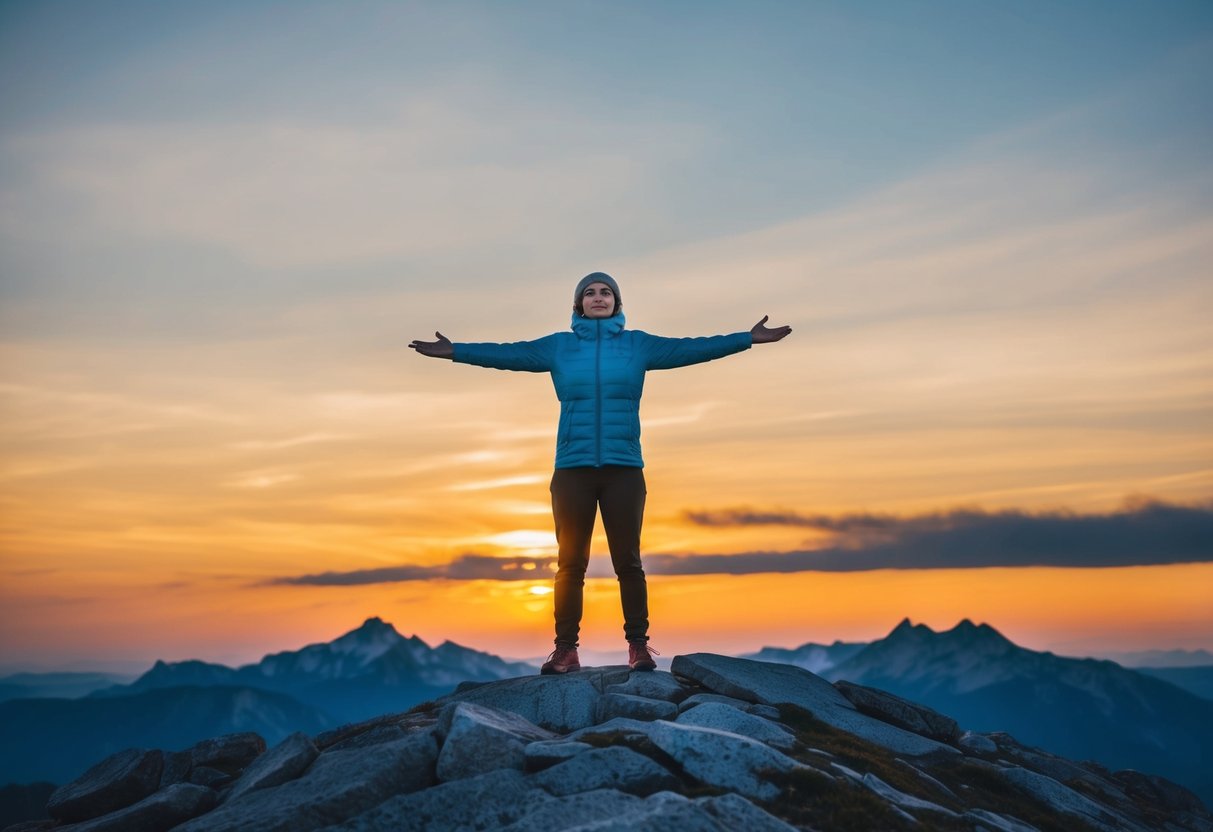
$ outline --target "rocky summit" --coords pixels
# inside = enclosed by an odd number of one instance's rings
[[[113,755],[54,792],[47,806],[52,819],[9,826],[11,832],[51,829],[79,832],[254,832],[402,832],[406,830],[646,830],[775,832],[789,830],[984,830],[988,832],[1153,830],[1213,832],[1213,817],[1191,792],[1157,776],[1070,761],[1021,744],[1006,734],[974,734],[945,715],[871,687],[827,681],[803,668],[702,653],[675,657],[670,672],[633,673],[625,667],[592,668],[562,676],[527,676],[461,686],[455,692],[412,709],[310,736],[295,733],[269,749],[257,734],[224,735],[179,751],[132,749]]]

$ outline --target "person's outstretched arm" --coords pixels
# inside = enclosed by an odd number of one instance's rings
[[[728,335],[682,338],[661,337],[649,335],[649,353],[646,363],[646,370],[671,369],[718,359],[748,349],[754,344],[774,342],[781,339],[792,331],[788,326],[769,328],[764,325],[768,319],[766,315],[748,332],[742,331]]]
[[[536,340],[511,343],[453,343],[439,332],[434,332],[438,340],[430,342],[415,340],[408,345],[419,354],[431,357],[450,359],[457,363],[463,363],[497,369],[533,372],[550,372],[554,336],[548,336]]]

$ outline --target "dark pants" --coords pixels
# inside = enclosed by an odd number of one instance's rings
[[[625,636],[630,641],[648,641],[647,587],[640,557],[640,538],[646,494],[646,487],[642,468],[623,466],[556,468],[551,484],[552,505],[559,551],[554,595],[556,643],[577,646],[583,607],[583,589],[596,513],[600,507],[613,565],[620,587]]]

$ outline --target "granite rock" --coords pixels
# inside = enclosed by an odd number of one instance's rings
[[[713,797],[696,799],[696,803],[706,809],[708,813],[719,821],[726,830],[746,830],[746,832],[795,832],[795,828],[765,811],[740,795],[734,793]]]
[[[229,772],[241,770],[267,749],[266,741],[258,734],[251,732],[242,732],[225,735],[200,742],[188,749],[193,766],[205,766]]]
[[[522,677],[500,681],[443,697],[436,704],[444,705],[450,702],[467,702],[517,714],[534,724],[553,731],[564,733],[595,724],[597,704],[605,685],[626,682],[627,672],[625,667],[621,672],[597,669],[559,675]]]
[[[311,739],[305,734],[296,732],[262,755],[246,768],[226,799],[233,800],[251,791],[276,786],[299,777],[312,763],[320,753]]]
[[[926,706],[896,696],[881,690],[838,680],[834,685],[860,712],[926,737],[948,743],[954,742],[960,734],[958,723],[953,719],[943,715]]]
[[[745,736],[786,751],[795,747],[797,743],[795,736],[791,731],[778,723],[739,710],[732,706],[720,703],[708,702],[681,714],[674,720],[679,724],[690,725],[715,729]]]
[[[217,801],[216,793],[208,787],[186,783],[177,783],[159,791],[132,805],[111,813],[70,827],[71,832],[164,832],[213,808]]]
[[[177,828],[174,832],[307,832],[356,816],[395,795],[413,792],[435,783],[434,769],[437,761],[437,744],[432,732],[419,732],[402,740],[361,748],[326,752],[319,757],[302,777],[275,787],[256,790],[224,803],[218,808]]]
[[[678,715],[678,706],[670,701],[649,698],[642,696],[611,692],[600,697],[598,701],[596,720],[600,722],[616,717],[627,717],[642,720],[672,719]]]
[[[163,789],[171,785],[182,782],[187,782],[193,766],[191,755],[189,751],[164,752],[159,788]]]
[[[484,774],[444,783],[408,794],[395,796],[347,821],[326,828],[324,832],[434,832],[438,830],[493,830],[505,827],[553,799],[544,791],[533,788],[522,773],[513,769],[497,769]]]
[[[633,672],[625,682],[607,685],[603,691],[607,694],[616,693],[661,700],[678,703],[688,698],[689,691],[668,672],[655,671],[657,672]]]
[[[110,756],[93,766],[77,779],[54,790],[48,802],[47,809],[51,817],[62,822],[76,822],[101,816],[136,803],[156,791],[159,786],[163,765],[163,751],[144,749],[129,749]]]
[[[585,751],[532,777],[532,783],[553,795],[560,796],[603,788],[609,788],[640,796],[645,796],[668,789],[677,789],[680,785],[677,778],[650,758],[622,746],[613,746]]]
[[[554,739],[554,734],[529,722],[515,713],[464,702],[453,702],[446,706],[439,718],[436,731],[443,744],[437,762],[437,776],[440,781],[456,780],[481,774],[500,768],[524,769],[526,761],[525,749],[529,742]]]
[[[651,723],[646,735],[660,749],[674,759],[686,774],[700,782],[735,792],[752,799],[771,800],[779,794],[779,788],[764,777],[768,771],[788,772],[803,765],[757,740],[714,729],[660,721]]]
[[[199,766],[192,768],[186,782],[195,785],[203,786],[212,789],[221,788],[234,780],[233,775],[208,766]]]
[[[611,789],[601,789],[554,798],[549,798],[529,807],[527,811],[521,818],[499,828],[504,832],[552,832],[556,830],[599,829],[599,824],[608,824],[636,812],[638,807],[644,804],[644,799]]]
[[[536,741],[528,744],[524,750],[525,758],[525,770],[532,772],[540,771],[567,760],[579,754],[589,750],[594,747],[586,743],[561,739]]]
[[[680,714],[699,705],[711,702],[729,705],[740,710],[747,711],[754,704],[735,697],[714,693],[699,692],[688,697],[679,703]]]

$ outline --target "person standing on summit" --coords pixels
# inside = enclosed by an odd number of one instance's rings
[[[550,487],[559,559],[554,592],[555,648],[541,668],[542,674],[561,674],[581,669],[577,649],[583,606],[583,590],[596,514],[600,508],[612,562],[619,584],[631,670],[653,671],[655,650],[649,646],[647,588],[639,551],[646,494],[640,439],[639,407],[646,371],[680,367],[713,360],[786,337],[792,330],[787,326],[768,328],[765,316],[748,331],[706,337],[670,338],[626,329],[619,286],[612,276],[596,271],[579,280],[574,293],[571,332],[558,332],[535,340],[510,343],[453,343],[438,331],[435,341],[413,340],[408,346],[422,355],[495,369],[550,373],[561,404],[554,471]]]

